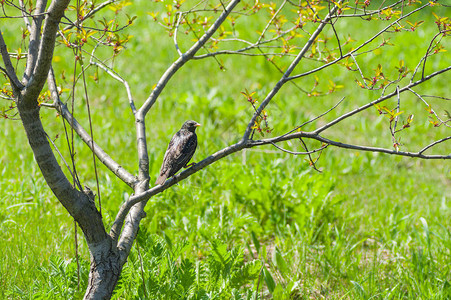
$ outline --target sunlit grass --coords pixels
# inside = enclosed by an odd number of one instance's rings
[[[199,297],[206,290],[219,293],[221,286],[234,287],[236,295],[245,298],[254,295],[279,299],[449,299],[451,242],[450,224],[451,166],[447,161],[423,161],[377,154],[342,150],[329,147],[317,164],[323,173],[315,172],[302,157],[287,155],[267,146],[232,155],[199,172],[149,201],[139,234],[138,243],[144,264],[146,292],[143,287],[137,248],[133,249],[114,297],[118,299],[144,298],[145,294],[167,299],[196,292]],[[79,231],[79,238],[82,270],[81,291],[77,292],[73,221],[48,189],[32,156],[19,121],[1,120],[0,125],[0,198],[0,298],[78,298],[82,295],[87,278],[89,256]],[[169,139],[185,119],[194,119],[204,125],[198,130],[199,146],[193,160],[198,161],[240,138],[253,111],[240,93],[245,89],[255,91],[261,100],[281,75],[261,58],[223,57],[227,71],[220,71],[214,60],[197,61],[186,66],[174,77],[149,114],[147,122],[151,176],[151,183],[157,174]],[[134,123],[122,85],[100,72],[100,82],[88,81],[96,141],[120,163],[135,174],[137,168]],[[129,81],[138,105],[143,103],[156,81],[177,55],[167,34],[146,15],[146,3],[138,1],[137,19],[133,31],[134,36],[123,55],[115,59],[115,68]],[[280,134],[325,111],[346,95],[344,103],[324,118],[329,120],[378,96],[355,87],[356,75],[337,67],[330,71],[339,84],[347,84],[344,90],[332,97],[308,97],[292,86],[287,86],[268,108],[273,134]],[[358,144],[392,147],[386,119],[375,110],[353,118],[337,128],[326,132],[327,136],[339,140],[353,141]],[[429,124],[424,106],[411,95],[406,97],[406,103],[416,103],[405,114],[415,114],[415,121],[403,138],[403,149],[414,151],[450,130],[446,128],[434,128]],[[132,191],[100,165],[100,183],[104,222],[109,229],[120,205]],[[81,181],[95,190],[95,180],[91,156],[85,145],[76,137],[76,160]],[[49,134],[63,153],[68,149],[61,120],[55,112],[43,109],[44,122]],[[411,48],[402,58],[389,50],[384,57],[368,56],[368,70],[389,57],[392,67],[409,55],[422,56]],[[446,93],[449,83],[442,79],[423,85],[421,93]],[[85,103],[80,97],[77,101],[76,116],[84,126],[88,125]],[[54,65],[57,70],[65,69],[70,81],[73,58],[69,56]],[[244,272],[246,264],[259,270],[248,270],[249,276],[232,280],[238,271]],[[312,86],[313,78],[298,81],[302,86]],[[65,58],[64,47],[58,47],[55,54]],[[450,153],[449,143],[441,146],[441,153]],[[395,42],[408,47],[412,41],[399,39]],[[284,144],[296,150],[297,143]]]

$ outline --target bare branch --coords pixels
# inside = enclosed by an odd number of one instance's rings
[[[314,118],[307,121],[296,127],[285,134],[282,136],[287,135],[301,128],[310,123],[311,123],[327,114],[333,110],[344,101],[345,97],[344,97],[332,107],[325,112],[319,115]]]
[[[232,11],[236,5],[241,1],[239,0],[232,0],[226,8],[221,14],[218,18],[213,24],[197,42],[186,52],[173,63],[166,71],[160,79],[148,98],[140,109],[145,117],[149,110],[153,105],[167,83],[174,74],[188,61],[192,58],[195,54],[210,38],[216,31],[225,20]]]
[[[292,152],[291,154],[301,155],[321,151],[329,145],[341,148],[372,152],[378,152],[395,155],[426,159],[451,159],[451,154],[447,155],[425,155],[421,153],[427,149],[441,142],[451,139],[451,136],[433,143],[419,152],[408,152],[392,150],[383,148],[355,145],[334,141],[321,136],[314,132],[297,132],[291,134],[260,140],[253,140],[241,141],[216,152],[184,171],[170,178],[162,185],[158,185],[146,190],[139,194],[133,195],[122,205],[117,215],[114,223],[111,229],[110,234],[114,240],[118,238],[121,228],[128,213],[133,206],[140,202],[147,201],[153,196],[162,192],[171,187],[171,186],[219,160],[220,159],[236,152],[245,149],[270,144],[275,146],[275,143],[294,139],[305,138],[313,139],[327,144],[318,149],[305,152]],[[289,150],[279,149],[290,154]]]
[[[31,25],[28,19],[28,18],[24,4],[23,0],[19,0],[19,4],[21,7],[21,11],[23,18],[24,22],[26,26],[30,33],[31,31]]]
[[[314,132],[319,134],[319,133],[348,118],[357,113],[367,109],[375,104],[379,103],[399,94],[398,93],[397,89],[391,93],[381,97],[371,102],[341,116],[330,122],[315,130]],[[433,78],[438,75],[446,72],[451,70],[451,66],[443,69],[435,72],[415,82],[411,83],[404,87],[399,89],[399,93],[407,91],[413,87]]]
[[[56,83],[52,68],[50,69],[48,77],[48,83],[54,103],[53,105],[58,111],[67,121],[72,127],[79,136],[104,165],[118,177],[128,185],[133,188],[137,181],[136,177],[131,174],[120,165],[111,158],[100,146],[92,140],[90,135],[78,122],[72,115],[66,105],[60,101]]]
[[[260,44],[260,43],[269,27],[277,16],[281,11],[287,2],[287,0],[283,0],[285,1],[280,5],[279,9],[275,12],[271,19],[269,20],[259,37],[256,43],[254,44]]]
[[[335,5],[331,12],[327,15],[324,21],[322,22],[311,36],[297,56],[280,79],[262,102],[256,111],[248,124],[245,132],[243,136],[242,141],[246,141],[249,139],[252,129],[251,129],[255,122],[257,118],[273,98],[279,91],[282,86],[286,83],[288,78],[308,50],[322,31],[327,24],[330,18],[335,12],[339,8]],[[342,1],[338,1],[339,4]]]
[[[44,18],[43,14],[32,19],[32,23],[29,27],[30,35],[29,47],[28,51],[26,69],[24,75],[23,81],[26,86],[34,70],[37,60],[40,41],[41,28],[42,22]],[[47,0],[38,0],[36,6],[36,11],[39,15],[43,13],[47,4]]]
[[[401,17],[384,28],[377,33],[369,39],[351,51],[344,55],[334,60],[319,67],[304,73],[288,77],[286,80],[292,80],[306,76],[319,71],[337,63],[338,62],[344,59],[353,55],[358,55],[357,52],[365,46],[369,44],[373,41],[378,37],[384,33],[395,24],[401,20],[408,17],[413,14],[423,9],[428,6],[430,4],[426,4],[422,6],[405,15]]]
[[[419,151],[418,153],[421,154],[430,148],[438,144],[451,139],[451,136],[448,136],[448,137],[438,140],[428,145]]]
[[[337,147],[356,150],[362,151],[373,152],[378,152],[395,155],[404,156],[415,158],[430,159],[451,159],[451,154],[447,155],[422,155],[422,151],[418,152],[406,152],[375,147],[362,146],[349,144],[338,142],[325,138],[321,136],[317,135],[314,139]],[[450,139],[451,137],[447,137],[446,140]],[[442,143],[442,140],[438,141]],[[432,143],[435,145],[436,143]]]
[[[237,143],[218,151],[177,175],[174,176],[169,179],[162,185],[158,185],[130,197],[121,207],[118,213],[111,229],[110,234],[114,240],[117,240],[121,231],[122,226],[128,213],[133,206],[139,202],[146,201],[151,197],[162,192],[178,182],[186,178],[220,159],[245,148],[247,144],[240,142]]]
[[[328,144],[326,144],[321,147],[317,149],[304,152],[300,152],[290,151],[283,148],[277,145],[277,144],[273,142],[269,143],[278,149],[284,152],[294,155],[308,155],[314,153],[319,152],[323,150],[328,147]]]
[[[445,155],[423,155],[422,153],[427,149],[437,144],[445,141],[451,139],[451,137],[448,137],[435,142],[418,152],[405,152],[382,148],[349,144],[331,140],[320,135],[314,132],[298,132],[290,134],[261,140],[250,141],[250,139],[246,144],[246,148],[275,143],[294,139],[303,138],[313,139],[334,146],[341,148],[372,152],[379,152],[383,153],[416,158],[429,159],[451,159],[451,154]]]
[[[433,114],[437,119],[437,120],[441,122],[439,123],[444,125],[447,127],[451,127],[451,126],[446,123],[450,121],[450,120],[445,121],[441,119],[438,115],[432,108],[426,100],[420,95],[413,90],[409,88],[410,93],[411,92],[419,98],[429,109],[431,114]]]
[[[31,104],[31,102],[35,102],[46,81],[51,64],[55,45],[56,35],[60,21],[65,11],[71,0],[54,0],[50,5],[45,21],[37,59],[35,68],[27,86],[23,99],[25,103],[23,104]]]
[[[13,66],[10,59],[5,42],[2,34],[0,30],[0,51],[5,67],[5,69],[2,68],[10,80],[12,85],[13,89],[17,90],[15,91],[22,90],[24,88],[23,84],[20,82],[17,76]]]
[[[113,78],[117,80],[123,84],[126,90],[129,103],[130,107],[134,115],[137,111],[134,102],[130,87],[127,81],[119,75],[116,71],[111,68],[107,66],[96,57],[95,56],[91,54],[91,57],[90,64],[96,66],[100,68]],[[95,63],[94,59],[99,61]]]

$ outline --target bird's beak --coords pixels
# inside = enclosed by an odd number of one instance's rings
[[[197,127],[202,126],[201,124],[197,123],[197,124],[193,126]]]

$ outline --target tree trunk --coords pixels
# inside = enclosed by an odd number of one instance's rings
[[[120,254],[111,237],[106,233],[101,216],[96,207],[93,199],[82,191],[77,190],[70,182],[61,169],[54,155],[47,136],[40,119],[40,108],[35,101],[23,101],[19,95],[18,110],[30,145],[37,163],[47,183],[57,198],[76,221],[82,230],[86,239],[89,249],[91,257],[91,263],[88,286],[84,299],[110,299],[117,282],[125,259],[120,260]]]
[[[61,169],[55,157],[40,119],[40,108],[36,102],[26,102],[19,98],[18,105],[18,110],[36,161],[43,175],[46,182],[57,198],[77,222],[85,235],[88,245],[96,245],[103,242],[107,237],[103,224],[101,216],[97,209],[93,200],[85,193],[76,189],[70,182]]]
[[[111,238],[107,238],[104,242],[95,249],[91,249],[91,261],[88,285],[84,298],[85,299],[110,299],[117,283],[123,266],[120,261],[120,256],[116,247],[113,247]]]

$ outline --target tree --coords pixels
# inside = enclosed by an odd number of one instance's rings
[[[380,5],[366,1],[295,1],[285,0],[278,3],[268,3],[261,1],[203,1],[188,3],[183,1],[163,2],[164,6],[153,5],[164,12],[149,12],[150,17],[163,26],[174,43],[178,57],[161,76],[148,97],[137,105],[128,82],[115,70],[114,65],[105,62],[99,49],[111,48],[112,61],[117,60],[131,38],[127,33],[135,18],[123,14],[124,8],[131,2],[110,0],[99,4],[82,0],[71,6],[69,0],[54,0],[49,4],[44,0],[17,3],[2,1],[4,23],[12,24],[21,18],[27,28],[14,34],[22,37],[25,53],[19,48],[15,52],[8,48],[2,33],[0,37],[0,50],[3,61],[2,71],[7,82],[2,91],[5,98],[12,100],[9,108],[3,111],[3,117],[10,118],[17,109],[37,163],[50,189],[83,231],[91,256],[91,266],[85,299],[103,299],[111,296],[136,237],[146,204],[149,199],[228,155],[248,148],[271,145],[282,151],[296,155],[305,155],[313,168],[317,169],[317,162],[321,153],[331,146],[362,151],[378,152],[423,159],[451,159],[451,154],[426,154],[451,140],[451,135],[427,142],[416,152],[405,151],[400,136],[412,126],[413,115],[402,110],[409,111],[409,104],[401,97],[410,92],[425,105],[432,127],[450,127],[451,117],[445,109],[443,118],[441,111],[429,104],[429,97],[444,103],[450,100],[443,95],[424,95],[414,89],[444,75],[451,67],[435,63],[445,54],[444,41],[449,37],[451,20],[443,16],[446,5],[437,0],[424,3],[399,1]],[[242,94],[253,110],[241,138],[229,146],[217,151],[181,173],[167,180],[163,185],[153,186],[149,171],[148,140],[146,133],[146,117],[171,79],[190,61],[209,59],[218,64],[218,71],[225,69],[220,57],[225,55],[232,57],[239,55],[249,58],[262,57],[280,74],[278,80],[259,101],[256,91],[243,89]],[[135,123],[139,165],[138,173],[134,174],[120,165],[94,141],[94,128],[84,129],[74,117],[74,100],[78,97],[90,98],[88,94],[80,95],[76,94],[76,86],[81,85],[85,92],[88,71],[95,81],[100,70],[123,84]],[[72,142],[70,152],[72,166],[66,162],[68,173],[64,173],[58,161],[59,153],[54,151],[41,121],[41,109],[54,109],[66,120],[65,124],[79,136],[91,150],[95,160],[99,161],[133,190],[133,194],[119,209],[111,228],[106,228],[102,220],[101,203],[96,206],[94,193],[88,188],[82,186],[74,161],[75,150]],[[335,110],[346,98],[339,99],[326,111],[300,124],[290,124],[292,129],[282,134],[274,134],[272,125],[282,116],[272,117],[270,105],[285,85],[291,85],[305,97],[332,96],[345,87],[334,82],[333,78],[314,77],[325,70],[338,67],[358,78],[351,83],[369,91],[372,98],[361,105],[322,123],[314,123]],[[335,140],[325,135],[326,130],[343,126],[349,118],[374,109],[378,113],[386,116],[393,149],[373,146],[361,146],[356,143]],[[428,37],[423,49],[416,50],[424,54],[415,62],[400,60],[396,68],[386,66],[383,61],[373,69],[362,64],[358,57],[381,52],[393,45],[386,36],[415,33],[422,26],[436,26],[436,35]],[[66,87],[58,85],[52,62],[56,45],[61,45],[74,55],[76,74]],[[345,26],[367,26],[374,23],[382,27],[359,43],[346,36]],[[239,23],[253,17],[267,18],[262,28],[247,28]],[[310,91],[296,83],[303,77],[312,78],[313,85]],[[299,141],[300,150],[289,150],[281,143],[290,140]],[[433,14],[435,23],[426,23],[421,20],[421,14]],[[115,15],[110,20],[100,17],[108,6]],[[69,105],[60,98],[67,90],[70,95]],[[394,108],[384,104],[391,99],[395,99]],[[300,71],[301,62],[308,66],[307,70]],[[303,131],[314,124],[315,128]]]

